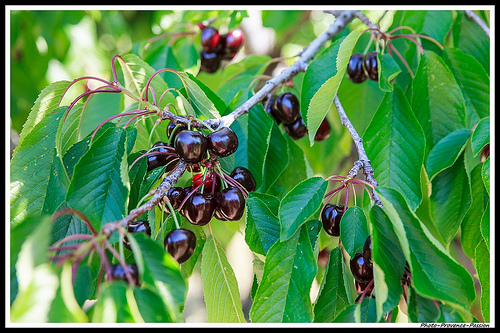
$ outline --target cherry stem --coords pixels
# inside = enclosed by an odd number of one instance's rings
[[[372,279],[365,288],[362,293],[360,298],[359,303],[361,303],[365,296],[366,296],[367,292],[372,286],[374,282],[374,279]]]
[[[144,119],[149,118],[155,115],[156,113],[156,111],[149,111],[147,112],[135,115],[128,120],[125,124],[123,128],[125,129],[131,122],[139,117],[147,115],[149,115],[148,117],[142,118]]]
[[[124,271],[130,286],[133,286],[134,284],[133,278],[127,265],[122,256],[111,246],[109,242],[106,241],[105,245],[108,250],[117,258],[120,263],[120,264],[124,269]]]
[[[153,113],[157,113],[155,111],[135,110],[131,111],[130,111],[111,116],[103,121],[96,127],[91,136],[92,140],[93,139],[98,130],[107,122],[111,120],[116,118],[121,117],[132,115],[136,115],[138,116],[145,115]]]
[[[413,80],[414,76],[414,75],[409,65],[404,58],[398,51],[392,43],[387,43],[388,47],[391,54],[392,56],[392,51],[394,51],[403,64],[407,69]]]
[[[113,86],[104,86],[99,88],[110,88],[113,90],[101,89],[97,89],[89,91],[86,92],[80,95],[69,105],[67,110],[64,116],[64,120],[66,119],[70,111],[77,101],[86,96],[95,93],[99,92],[118,93],[122,91],[120,89]]]
[[[61,97],[57,105],[57,107],[59,107],[62,100],[65,95],[71,86],[77,82],[83,80],[96,80],[104,83],[108,86],[112,86],[113,84],[110,82],[104,79],[98,77],[90,76],[84,76],[75,79],[70,83],[61,96]]]
[[[148,152],[143,154],[136,158],[133,162],[129,167],[129,171],[134,166],[137,161],[146,156],[157,155],[166,155],[171,156],[178,155],[175,153],[155,151],[150,151]],[[163,146],[159,146],[152,149],[165,148],[172,148],[170,147]]]
[[[229,175],[224,172],[223,170],[221,174],[220,174],[216,171],[217,174],[225,181],[231,185],[238,188],[242,192],[246,199],[247,198],[249,197],[249,194],[245,187],[240,184]]]
[[[150,76],[146,84],[145,89],[145,98],[144,96],[145,101],[148,101],[148,88],[153,77],[159,73],[165,71],[171,72],[175,74],[179,77],[183,84],[189,99],[189,93],[185,82],[184,81],[184,80],[178,71],[168,68],[164,68],[158,70]]]

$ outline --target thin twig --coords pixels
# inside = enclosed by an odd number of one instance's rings
[[[486,34],[488,37],[489,39],[490,37],[490,29],[482,19],[476,14],[471,10],[465,10],[465,13],[469,19],[471,19],[477,23],[480,27]]]

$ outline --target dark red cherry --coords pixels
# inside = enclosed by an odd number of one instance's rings
[[[371,237],[372,236],[368,236],[364,244],[363,251],[363,255],[366,263],[369,267],[373,267],[372,251],[373,247]]]
[[[200,66],[201,64],[200,69],[205,72],[209,73],[213,73],[216,72],[220,65],[221,60],[222,56],[218,53],[214,52],[208,53],[204,51],[201,51],[200,56],[200,61],[201,59]]]
[[[366,283],[370,282],[373,278],[373,269],[367,265],[362,253],[356,253],[350,261],[350,268],[354,278],[359,282]]]
[[[128,283],[128,279],[127,279],[124,267],[120,264],[114,264],[110,266],[110,269],[107,276],[107,280],[116,281],[116,280],[120,280],[124,281]],[[136,264],[129,264],[126,266],[132,276],[133,281],[135,285],[139,286],[140,285],[139,280],[138,268],[137,268]]]
[[[223,127],[211,133],[207,137],[207,146],[210,152],[220,157],[226,157],[232,154],[237,150],[238,146],[238,138],[234,131],[228,127]]]
[[[490,143],[487,143],[483,148],[481,152],[480,158],[480,162],[483,163],[490,155]]]
[[[200,36],[201,43],[203,51],[209,53],[213,52],[219,43],[221,38],[219,33],[217,29],[214,27],[208,26],[204,28],[203,29]]]
[[[330,136],[331,132],[331,128],[330,124],[327,119],[328,118],[324,118],[317,131],[314,138],[315,141],[322,141],[326,139]]]
[[[167,126],[166,131],[166,133],[168,138],[172,145],[174,143],[175,139],[175,138],[180,131],[187,129],[187,126],[181,125],[179,125],[172,121],[171,120]]]
[[[188,163],[197,163],[201,161],[206,156],[207,146],[207,141],[206,137],[202,132],[198,131],[184,130],[179,132],[176,138],[174,146],[177,153],[181,159]]]
[[[147,172],[148,172],[161,166],[163,166],[167,164],[167,160],[170,156],[163,154],[154,154],[152,155],[148,155],[147,158]],[[154,153],[158,152],[162,153],[169,152],[167,148],[164,148],[168,146],[164,143],[164,142],[158,141],[160,142],[156,142],[153,146],[154,149],[150,151],[150,153]]]
[[[270,97],[270,98],[262,102],[266,112],[272,116],[272,117],[278,125],[281,123],[281,120],[278,115],[275,109],[275,99],[277,99],[273,96]]]
[[[369,79],[373,80],[374,81],[378,81],[378,76],[377,55],[377,51],[373,51],[368,53],[364,56],[364,63],[365,69]]]
[[[184,208],[183,211],[187,220],[192,224],[201,226],[206,224],[210,221],[213,216],[216,205],[216,200],[215,196],[210,193],[205,193],[193,192],[184,204]]]
[[[332,236],[339,237],[340,235],[340,223],[343,213],[344,206],[327,203],[321,213],[321,219],[324,229],[328,234]]]
[[[167,193],[167,196],[174,210],[177,210],[184,199],[186,195],[184,189],[181,187],[171,187]]]
[[[357,294],[362,294],[364,291],[367,296],[372,294],[374,287],[374,285],[373,282],[369,288],[368,287],[370,283],[364,283],[360,282],[355,279],[354,278],[354,282],[355,290]],[[365,291],[366,289],[366,293]]]
[[[231,172],[230,177],[232,178],[244,187],[247,191],[248,192],[252,192],[256,190],[256,182],[253,176],[249,170],[244,167],[238,166],[240,167],[237,167]]]
[[[364,71],[363,68],[363,54],[361,53],[356,53],[352,54],[348,63],[347,70],[347,76],[352,82],[357,83],[361,83],[366,80],[366,76]]]
[[[205,176],[204,191],[202,192],[211,193],[216,193],[220,191],[221,185],[221,181],[219,177],[214,173],[210,173],[212,174],[207,174],[207,176]],[[202,183],[203,179],[203,175],[204,174],[200,173],[199,174],[195,174],[192,179],[192,183],[191,184],[192,188],[196,188],[197,187]]]
[[[236,221],[240,219],[243,215],[245,207],[245,198],[242,192],[238,188],[234,187],[228,187],[218,193],[216,199],[217,205],[217,209],[224,218],[229,221]]]
[[[194,233],[190,230],[182,228],[178,228],[170,231],[166,236],[164,240],[164,246],[166,251],[180,264],[184,262],[190,258],[194,251],[196,246],[196,237]]]
[[[297,140],[305,136],[308,132],[307,128],[303,120],[303,119],[300,114],[296,121],[290,124],[283,124],[283,127],[285,131],[292,139]]]
[[[151,230],[148,222],[146,221],[133,221],[129,223],[127,227],[127,231],[130,233],[136,233],[141,232],[147,235],[148,237],[151,236]],[[130,243],[126,236],[123,240],[125,247],[131,250]]]
[[[280,95],[276,98],[274,107],[278,116],[284,124],[291,124],[296,121],[300,114],[300,106],[299,102],[297,98],[293,93],[288,92]]]
[[[227,35],[225,37],[225,56],[223,56],[227,59],[233,59],[237,52],[241,47],[243,43],[244,39],[244,35],[242,30],[240,29],[234,29],[230,31],[229,31]]]
[[[183,216],[185,216],[187,204],[186,206],[187,199],[185,198],[188,197],[193,190],[194,189],[190,186],[188,186],[183,188],[183,199],[181,200],[181,204],[185,199],[186,201],[182,206],[181,208],[179,205],[178,210],[178,212]]]

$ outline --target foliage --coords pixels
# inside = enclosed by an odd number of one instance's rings
[[[147,171],[146,160],[137,158],[156,141],[167,142],[167,118],[160,122],[164,110],[198,121],[213,120],[230,114],[259,91],[259,81],[267,78],[269,66],[278,61],[266,55],[246,54],[225,63],[214,75],[200,70],[200,30],[196,23],[209,20],[223,32],[238,27],[249,14],[245,11],[196,11],[157,13],[171,16],[175,24],[168,33],[152,38],[142,35],[128,53],[109,58],[114,81],[96,76],[82,78],[100,84],[95,90],[76,91],[81,79],[55,81],[42,88],[27,84],[12,86],[12,96],[28,96],[40,91],[21,129],[19,142],[10,161],[10,321],[14,323],[41,322],[119,323],[183,322],[190,276],[201,274],[207,321],[232,323],[393,322],[406,316],[409,322],[490,322],[490,313],[490,189],[490,130],[489,39],[462,11],[402,10],[383,13],[366,11],[367,17],[380,23],[380,30],[371,29],[355,18],[320,49],[305,70],[275,88],[274,94],[290,91],[298,96],[308,136],[294,141],[266,111],[264,102],[255,104],[230,125],[240,141],[237,152],[220,160],[220,172],[230,173],[237,165],[248,168],[254,176],[258,187],[247,196],[244,217],[234,222],[213,220],[206,226],[194,226],[178,212],[165,213],[159,204],[146,211],[137,219],[149,221],[151,237],[117,228],[110,236],[104,232],[152,198],[155,191],[171,173],[163,167]],[[239,231],[254,256],[250,310],[244,308],[235,272],[228,259],[227,243]],[[311,18],[302,31],[284,32],[303,21],[310,12],[262,11],[263,22],[277,32],[281,45],[293,42],[306,47],[313,37]],[[373,245],[373,297],[366,291],[358,294],[348,260],[363,249],[369,235]],[[347,80],[346,67],[352,53],[378,50],[379,80],[356,84]],[[198,239],[193,255],[181,265],[164,249],[164,237],[176,226],[192,230]],[[353,127],[359,132],[378,185],[351,174],[358,158],[359,143],[354,143],[333,102],[337,95]],[[24,58],[11,58],[12,77],[22,72],[19,61],[28,61],[33,76],[44,67],[53,51],[60,58],[69,45],[64,36],[47,35],[48,54],[40,58],[25,49],[25,55],[44,62],[41,66]],[[344,204],[340,237],[328,235],[322,227],[321,212],[327,202]],[[137,264],[140,285],[105,278],[111,264]],[[53,15],[59,20],[77,20],[85,15],[79,12],[63,19],[57,12],[13,14],[12,27],[26,16]],[[331,135],[320,143],[313,140],[324,117],[331,123]],[[193,172],[183,172],[174,186],[190,186]],[[14,42],[22,33],[28,39],[29,32],[25,27],[11,30]],[[310,292],[313,282],[320,285],[316,295]],[[488,21],[489,10],[478,13]],[[123,237],[130,240],[130,249],[124,246]],[[387,31],[380,41],[376,32]],[[374,204],[374,195],[380,199],[381,205]],[[13,56],[20,45],[13,43]],[[467,270],[471,262],[476,272]],[[467,261],[457,253],[464,251]]]

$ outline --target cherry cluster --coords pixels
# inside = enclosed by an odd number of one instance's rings
[[[233,59],[243,43],[244,35],[241,29],[235,29],[231,30],[226,34],[220,34],[217,28],[210,26],[206,26],[201,23],[197,23],[201,30],[201,34],[200,39],[201,39],[202,51],[200,52],[201,66],[201,70],[210,73],[214,73],[219,67],[222,60],[229,60]]]
[[[378,81],[378,75],[377,52],[373,51],[366,54],[359,53],[355,53],[351,55],[347,68],[347,77],[354,83],[360,83],[364,82],[368,78],[374,81]]]
[[[265,110],[271,115],[278,125],[282,124],[283,128],[288,135],[296,141],[306,135],[308,131],[301,114],[300,109],[300,104],[298,98],[292,92],[286,92],[277,96],[272,95],[267,98],[263,103]],[[331,127],[327,119],[324,118],[314,138],[315,141],[322,141],[329,137],[331,132]]]
[[[202,130],[193,128],[186,125],[170,122],[167,127],[166,132],[168,139],[167,143],[159,141],[147,152],[143,152],[140,158],[147,156],[147,172],[162,166],[166,166],[165,172],[171,172],[182,158],[188,165],[188,169],[195,173],[189,186],[170,188],[164,200],[168,205],[160,204],[165,213],[169,214],[176,210],[181,215],[185,217],[191,224],[201,226],[208,224],[213,217],[221,221],[238,221],[243,216],[247,194],[256,190],[256,181],[249,170],[241,166],[237,167],[229,174],[225,173],[220,167],[217,157],[226,157],[234,153],[238,147],[238,137],[229,127],[223,127],[206,135]],[[190,258],[196,246],[196,236],[192,231],[182,228],[177,228],[169,232],[164,240],[164,248],[181,264]],[[150,229],[146,221],[140,221],[140,228],[135,224],[129,224],[128,232],[143,232],[150,236]]]

